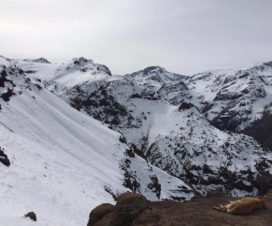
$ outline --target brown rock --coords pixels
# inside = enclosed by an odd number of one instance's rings
[[[98,206],[94,209],[91,212],[89,216],[89,221],[87,225],[88,226],[93,226],[101,219],[106,215],[111,212],[113,211],[114,207],[113,205],[108,203],[103,203],[105,204],[102,204]]]
[[[117,198],[117,203],[114,209],[111,224],[113,226],[127,226],[131,224],[143,211],[149,208],[149,202],[144,196],[137,194],[127,192],[123,194]]]

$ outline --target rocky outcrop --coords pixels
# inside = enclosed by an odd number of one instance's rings
[[[0,97],[6,102],[8,102],[13,95],[15,95],[14,91],[13,90],[16,85],[14,83],[9,77],[9,73],[12,73],[16,70],[14,69],[9,69],[5,67],[3,67],[0,73]]]
[[[133,222],[141,213],[149,208],[149,202],[144,196],[137,194],[129,193],[125,193],[117,198],[117,202],[115,206],[108,204],[103,204],[97,207],[90,213],[90,217],[89,222],[87,226],[130,226]]]
[[[41,90],[43,85],[40,80],[35,79],[35,81],[33,81],[28,77],[26,75],[25,71],[19,67],[15,65],[5,66],[6,65],[1,66],[0,64],[0,101],[8,102],[12,99],[11,98],[17,95],[21,95],[22,94],[22,90],[27,90],[31,91],[32,89],[36,89]]]
[[[84,109],[84,111],[91,115],[96,119],[108,124],[112,127],[121,126],[131,126],[133,118],[131,114],[128,111],[126,107],[117,102],[110,92],[107,91],[107,85],[99,87],[101,88],[91,93],[86,99],[81,96],[78,96],[72,99],[71,100],[71,105],[77,109]]]

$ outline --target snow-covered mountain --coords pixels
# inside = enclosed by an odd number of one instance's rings
[[[107,124],[113,129],[122,133],[135,152],[144,157],[148,162],[181,179],[201,194],[205,194],[208,190],[220,189],[233,195],[262,192],[270,186],[272,181],[267,178],[267,169],[271,174],[271,154],[252,138],[244,135],[219,130],[208,121],[201,108],[201,103],[196,102],[199,98],[191,91],[190,87],[192,80],[188,77],[170,73],[159,67],[150,67],[141,71],[114,79],[99,81],[88,81],[78,85],[68,91],[65,96],[70,98],[70,104],[80,110]],[[259,165],[266,164],[265,170]]]
[[[214,123],[217,127],[234,131],[241,131],[251,125],[255,121],[262,118],[263,114],[271,108],[272,82],[272,62],[266,63],[244,70],[212,71],[198,74],[191,77],[189,83],[189,87],[194,97],[196,97],[203,112],[205,112],[208,119]]]
[[[136,186],[138,191],[152,200],[178,198],[188,199],[194,195],[190,187],[178,179],[153,166],[137,155],[131,155],[128,146],[120,141],[120,134],[109,129],[98,121],[76,110],[46,89],[40,79],[31,78],[20,68],[8,59],[2,58],[0,64],[0,102],[1,106],[0,115],[0,146],[11,163],[9,167],[0,163],[1,173],[0,195],[2,201],[0,205],[1,213],[1,223],[6,226],[23,225],[28,225],[32,223],[22,216],[29,211],[36,211],[38,218],[37,225],[85,225],[88,218],[89,211],[101,202],[114,202],[113,196],[128,190]],[[21,63],[40,65],[48,63],[27,60]]]
[[[113,75],[107,67],[84,58],[77,58],[64,64],[54,64],[43,58],[31,60],[9,59],[0,56],[1,73],[0,84],[1,95],[0,130],[3,134],[0,138],[0,145],[11,161],[10,168],[0,166],[3,170],[2,176],[7,181],[0,185],[1,193],[10,204],[6,213],[6,225],[12,225],[12,221],[16,218],[23,222],[19,215],[36,208],[37,212],[42,213],[44,225],[51,225],[56,222],[60,225],[76,225],[83,224],[89,210],[99,202],[113,202],[112,196],[129,189],[145,195],[150,199],[172,199],[181,200],[188,199],[198,193],[203,195],[212,190],[220,190],[236,196],[263,193],[272,186],[272,152],[251,137],[239,132],[250,133],[250,128],[262,125],[261,120],[271,115],[272,63],[266,63],[244,70],[223,70],[211,71],[191,76],[175,74],[155,65],[134,73],[122,76]],[[50,222],[51,211],[48,207],[53,207],[58,214]],[[266,126],[266,140],[272,134],[270,129]],[[32,193],[36,189],[42,193]],[[14,213],[10,213],[10,208],[14,208]],[[23,186],[15,187],[23,182]],[[64,211],[60,215],[58,209]],[[49,189],[49,193],[44,192]]]
[[[211,71],[195,75],[191,77],[188,85],[193,95],[197,100],[198,106],[201,110],[212,123],[212,124],[221,129],[225,129],[236,132],[242,132],[254,136],[258,141],[272,149],[271,139],[272,141],[272,130],[270,124],[263,122],[268,122],[271,116],[272,104],[272,62],[267,62],[247,69],[239,70],[223,70]],[[261,136],[257,135],[261,133]]]

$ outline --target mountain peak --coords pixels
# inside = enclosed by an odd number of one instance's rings
[[[94,64],[93,60],[84,58],[85,57],[80,57],[78,58],[73,58],[73,62],[75,65],[79,65],[82,66],[88,64]]]
[[[29,59],[25,59],[22,61],[31,62],[38,63],[51,64],[51,62],[45,58],[43,57],[39,57],[41,58]]]
[[[133,79],[140,80],[151,80],[156,82],[160,84],[168,83],[170,82],[184,80],[187,76],[182,75],[174,73],[168,71],[164,68],[160,66],[151,66],[144,68],[145,69],[133,73],[127,76],[129,76],[133,78]]]
[[[266,67],[267,66],[272,67],[272,61],[267,62],[263,63]]]
[[[70,64],[69,63],[68,68],[78,69],[82,72],[93,71],[101,72],[110,76],[112,75],[110,70],[107,66],[100,64],[95,63],[93,60],[84,58],[85,57],[81,57],[77,58],[74,58]]]
[[[146,67],[143,71],[145,75],[147,75],[152,72],[159,73],[165,73],[167,72],[166,69],[163,68],[159,66],[148,66],[150,67]]]

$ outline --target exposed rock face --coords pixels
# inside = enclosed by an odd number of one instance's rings
[[[5,66],[6,65],[1,66],[0,64],[0,103],[7,102],[9,102],[12,97],[16,95],[21,95],[22,93],[21,89],[31,91],[32,89],[36,89],[40,90],[42,88],[41,85],[43,86],[40,81],[36,80],[37,81],[33,81],[28,77],[27,77],[24,71],[20,68],[15,65]]]
[[[195,191],[188,185],[181,180],[166,173],[162,171],[158,170],[158,168],[151,164],[146,162],[144,159],[134,152],[131,148],[127,150],[127,156],[121,162],[120,166],[124,174],[124,180],[123,185],[128,188],[135,193],[146,194],[150,200],[171,199],[180,201],[183,200],[188,200],[195,195]]]
[[[233,195],[237,195],[242,191],[247,193],[264,192],[262,186],[266,187],[263,183],[259,183],[257,178],[260,177],[264,179],[268,177],[272,164],[271,153],[262,148],[255,140],[249,137],[230,133],[226,133],[216,130],[208,125],[201,125],[201,117],[196,110],[191,111],[187,110],[186,114],[192,114],[191,117],[186,117],[185,120],[187,127],[183,126],[179,133],[173,131],[171,136],[158,136],[149,147],[145,153],[146,159],[153,164],[167,172],[180,178],[189,185],[201,194],[205,191],[220,189]],[[264,160],[267,167],[257,167]],[[252,161],[255,162],[252,166],[248,167],[248,163]],[[267,180],[267,187],[272,186],[271,182]],[[263,160],[259,158],[260,155],[266,157]]]
[[[15,72],[16,69],[14,68],[10,68],[8,69],[4,67],[1,69],[0,67],[1,72],[0,73],[0,97],[6,102],[8,102],[13,95],[15,95],[15,92],[14,94],[13,90],[16,85],[13,82],[9,77],[9,73],[11,73]]]
[[[107,90],[107,84],[103,85],[97,90],[91,93],[86,99],[82,99],[82,97],[78,96],[74,98],[71,102],[73,107],[79,109],[83,109],[89,114],[93,116],[94,118],[104,122],[114,127],[122,125],[123,126],[131,126],[133,118],[131,114],[127,111],[126,107],[125,107],[118,103],[112,95]],[[97,109],[99,105],[100,109]]]

